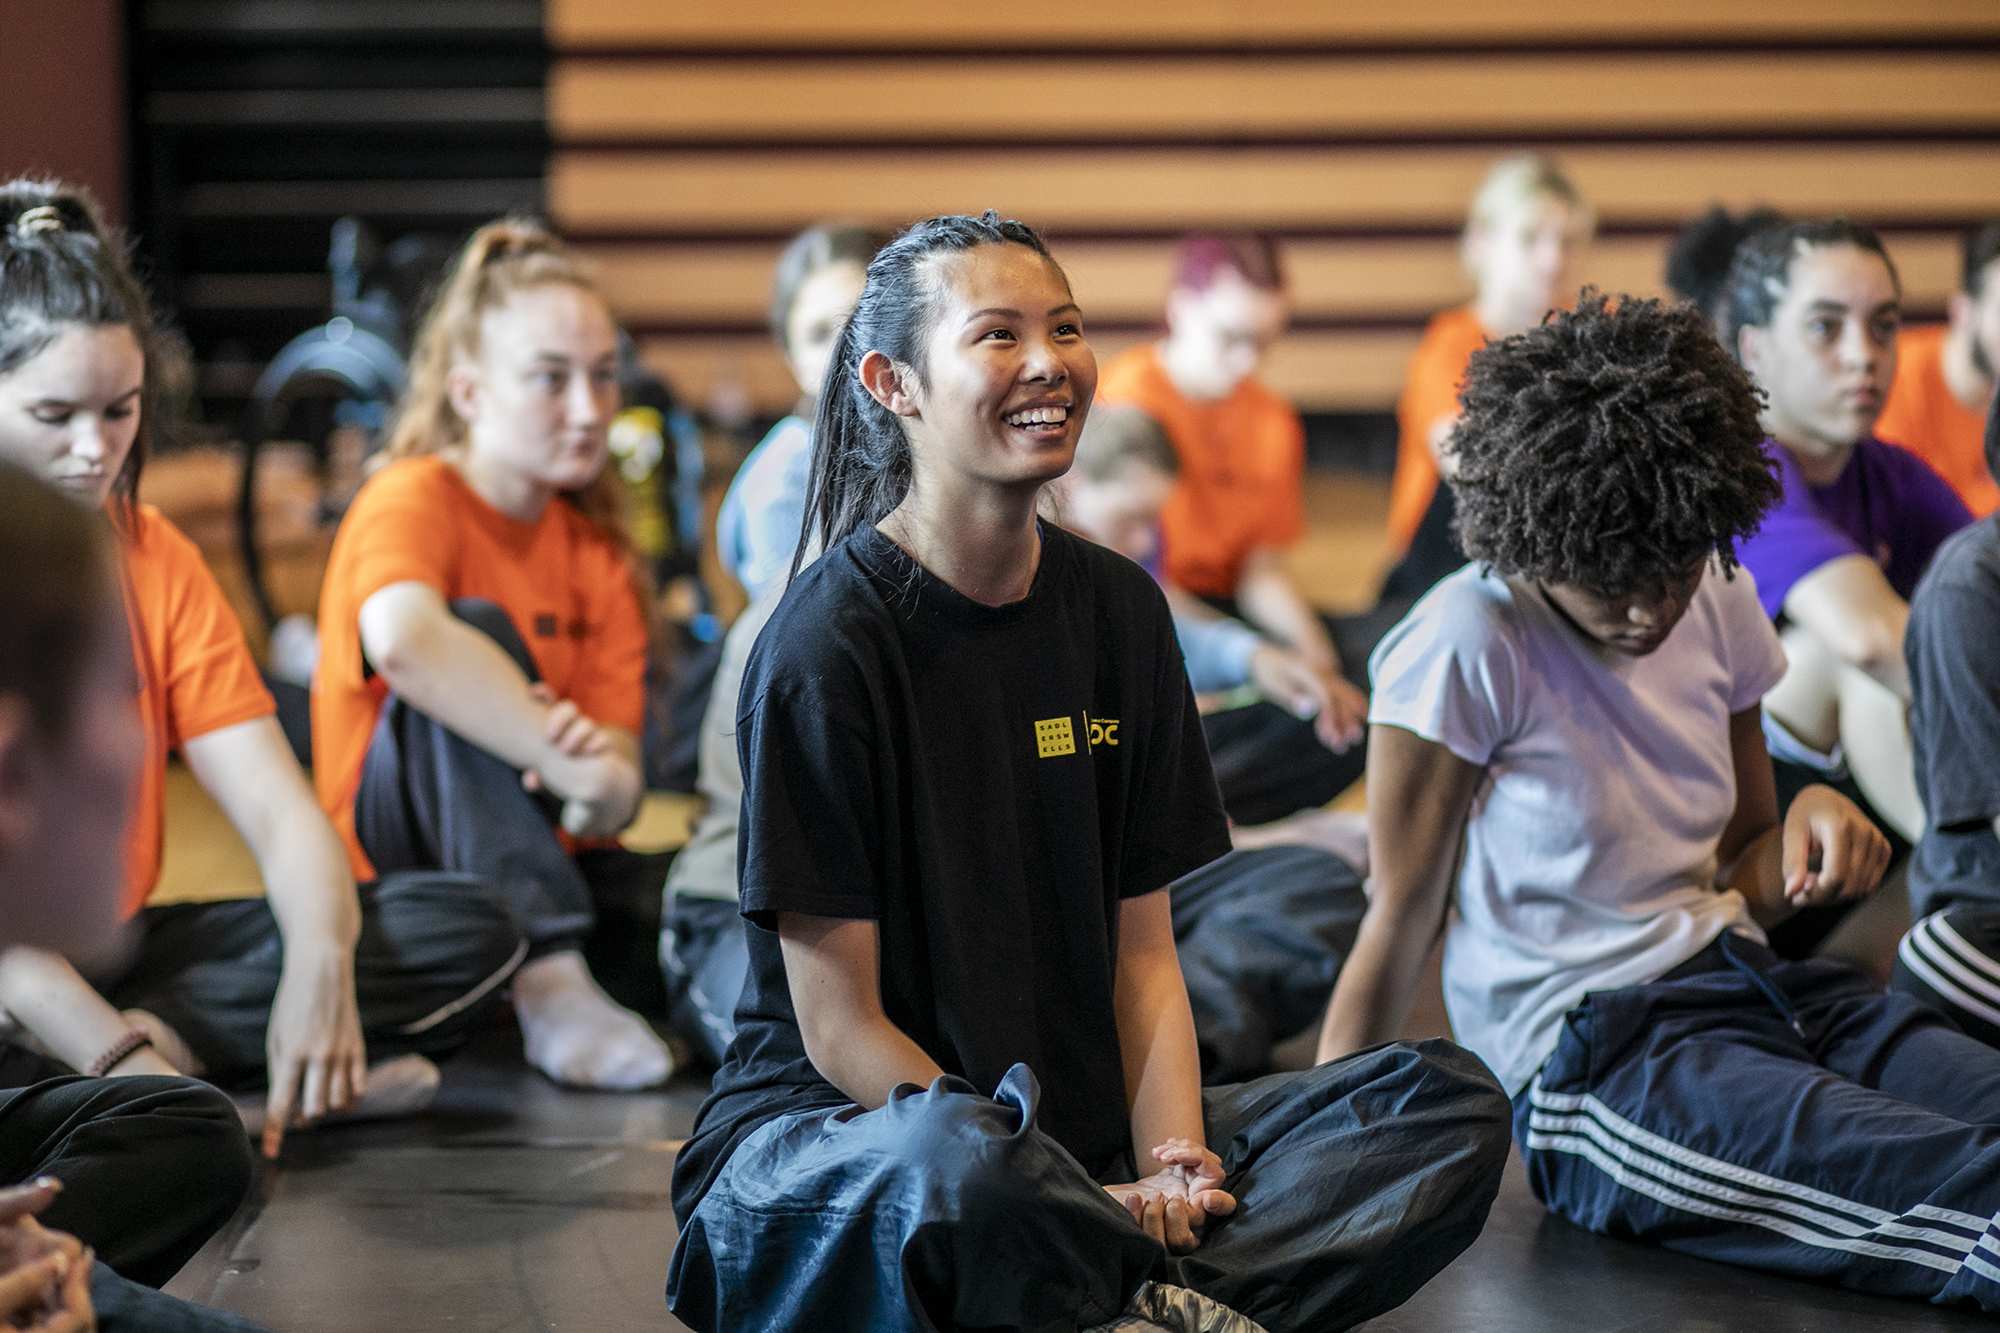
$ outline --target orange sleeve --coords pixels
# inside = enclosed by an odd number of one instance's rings
[[[149,624],[158,626],[164,651],[156,669],[162,674],[166,704],[166,733],[170,747],[222,728],[273,714],[276,707],[250,652],[240,624],[196,546],[163,517],[150,513],[149,558],[159,562],[160,580],[152,586],[167,599],[165,606],[141,608]]]
[[[620,555],[605,547],[601,561],[592,561],[597,571],[587,613],[591,622],[602,627],[588,643],[588,651],[575,669],[570,696],[586,715],[639,736],[643,726],[645,703],[645,674],[650,640],[637,591]],[[594,532],[590,540],[601,542]]]
[[[455,504],[449,489],[432,484],[436,467],[446,466],[437,460],[425,459],[391,466],[364,487],[343,525],[354,524],[341,595],[356,611],[373,593],[398,582],[422,582],[448,594],[455,551],[454,523],[444,520],[440,511]]]
[[[1437,420],[1458,414],[1458,392],[1470,355],[1487,341],[1484,332],[1468,309],[1461,308],[1435,316],[1410,361],[1397,409],[1399,434],[1397,460],[1391,491],[1388,534],[1397,550],[1407,548],[1435,494],[1438,474],[1428,437]]]

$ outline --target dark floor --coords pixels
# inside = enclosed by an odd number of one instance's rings
[[[382,1333],[672,1330],[682,1328],[663,1309],[664,1277],[675,1234],[668,1193],[675,1148],[688,1131],[706,1080],[688,1076],[658,1095],[562,1092],[520,1066],[514,1032],[501,1026],[445,1067],[444,1090],[430,1114],[402,1123],[320,1130],[291,1140],[281,1167],[265,1171],[240,1215],[167,1289],[255,1317],[277,1333]],[[1515,1162],[1481,1240],[1403,1308],[1364,1326],[1373,1333],[1747,1333],[1991,1328],[1984,1318],[1779,1279],[1589,1235],[1543,1212]]]

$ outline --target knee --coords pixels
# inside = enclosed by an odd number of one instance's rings
[[[208,1084],[186,1077],[149,1076],[118,1080],[132,1095],[118,1119],[143,1118],[143,1127],[128,1125],[115,1131],[123,1142],[145,1142],[155,1169],[144,1174],[157,1196],[156,1205],[227,1216],[240,1204],[251,1183],[253,1164],[251,1148],[238,1112],[228,1097]]]
[[[504,608],[487,598],[463,597],[451,601],[450,609],[454,616],[489,637],[513,658],[517,665],[534,677],[536,670],[532,656],[520,631]]]
[[[482,875],[445,871],[412,871],[387,874],[373,888],[376,924],[389,951],[400,960],[430,961],[451,971],[484,977],[496,971],[519,951],[524,934],[504,897]]]
[[[931,1089],[897,1098],[884,1107],[879,1132],[885,1133],[929,1204],[923,1211],[934,1215],[941,1212],[977,1226],[1016,1216],[1030,1205],[1050,1164],[1042,1159],[1061,1151],[1033,1128],[1033,1103],[1025,1107],[1006,1098],[1006,1089],[998,1099],[981,1096],[969,1089],[950,1091],[936,1085]]]
[[[1391,1122],[1404,1132],[1458,1142],[1465,1147],[1464,1161],[1489,1163],[1495,1173],[1503,1163],[1512,1137],[1514,1106],[1483,1061],[1454,1043],[1443,1039],[1396,1042],[1345,1060],[1321,1066],[1314,1072],[1327,1079],[1323,1095],[1354,1097],[1357,1113],[1370,1122]]]

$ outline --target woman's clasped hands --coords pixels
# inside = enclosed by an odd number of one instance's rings
[[[1148,1236],[1175,1254],[1190,1253],[1200,1245],[1200,1232],[1211,1217],[1227,1216],[1237,1209],[1234,1196],[1222,1188],[1225,1174],[1219,1157],[1197,1141],[1175,1138],[1153,1149],[1151,1156],[1162,1165],[1160,1170],[1131,1184],[1106,1186],[1107,1193],[1124,1205]]]

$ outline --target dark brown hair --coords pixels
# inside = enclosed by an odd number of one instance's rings
[[[1456,461],[1454,532],[1467,556],[1507,575],[1582,587],[1609,597],[1660,591],[1713,555],[1727,574],[1736,564],[1736,545],[1753,534],[1781,493],[1774,465],[1763,451],[1756,390],[1692,305],[1625,298],[1614,304],[1587,288],[1573,313],[1556,312],[1535,329],[1490,344],[1472,355],[1461,395],[1463,411],[1446,444]]]
[[[0,375],[10,372],[38,355],[69,326],[100,327],[122,325],[130,328],[145,358],[145,386],[142,390],[138,432],[132,448],[109,490],[113,519],[122,523],[135,500],[156,414],[155,394],[157,343],[148,300],[131,267],[124,242],[104,224],[88,193],[53,180],[16,179],[0,185]]]

